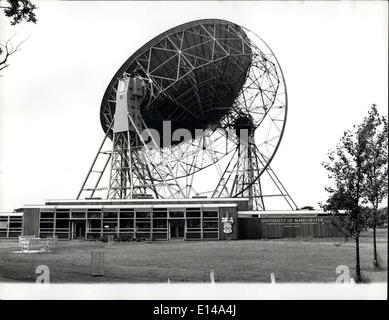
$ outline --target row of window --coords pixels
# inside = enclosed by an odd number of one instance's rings
[[[123,229],[134,228],[134,222],[137,229],[151,229],[151,224],[153,229],[168,229],[168,219],[154,219],[151,221],[135,221],[132,219],[121,219],[118,225],[117,221],[101,220],[91,219],[93,220],[88,220],[86,226],[91,229],[102,229],[103,231],[108,230],[112,231],[115,230],[115,232]],[[218,220],[203,220],[201,225],[201,219],[187,219],[186,228],[189,230],[202,229],[211,229],[214,231],[218,231]],[[55,223],[55,229],[66,229],[70,228],[71,221],[67,220],[57,220]],[[40,225],[40,230],[49,230],[53,231],[54,227],[54,221],[49,222],[47,221],[41,220]]]
[[[0,219],[0,238],[16,238],[21,235],[22,231],[22,217],[20,216],[1,216]]]
[[[198,218],[202,217],[205,218],[209,218],[218,217],[217,211],[201,210],[200,209],[192,210],[186,209],[186,211],[164,211],[160,210],[146,211],[121,210],[117,211],[104,211],[92,209],[88,209],[87,212],[83,211],[70,210],[57,209],[56,212],[52,211],[41,211],[41,219],[54,219],[55,216],[58,219],[86,219],[86,218],[90,219],[113,218],[111,219],[124,218],[170,218]]]
[[[127,218],[131,215],[123,215],[121,211],[119,217],[106,216],[103,218],[91,218],[76,221],[64,218],[59,218],[58,211],[55,219],[52,211],[50,219],[46,212],[41,212],[40,227],[40,237],[52,236],[54,234],[63,239],[74,238],[75,224],[80,222],[84,225],[86,238],[97,238],[105,234],[125,235],[134,237],[136,231],[136,237],[143,239],[169,239],[169,221],[182,221],[182,234],[185,233],[187,239],[199,239],[204,238],[213,239],[217,239],[219,235],[218,224],[218,211],[204,211],[201,218],[201,211],[193,212],[186,212],[186,220],[184,212],[158,212],[154,211],[152,215],[148,212],[126,212],[132,214],[132,218]],[[170,215],[173,214],[180,214],[180,216],[174,215]],[[103,212],[105,214],[112,212]],[[74,211],[72,215],[74,218]]]

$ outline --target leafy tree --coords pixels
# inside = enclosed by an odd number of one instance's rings
[[[11,25],[15,25],[23,21],[35,23],[37,22],[35,11],[38,8],[29,0],[8,0],[4,1],[0,0],[0,9],[3,9],[4,15],[11,19]],[[4,44],[0,43],[0,71],[4,69],[9,66],[8,61],[9,57],[19,50],[22,43],[20,43],[16,46],[12,45],[11,38]]]
[[[384,207],[377,210],[378,222],[377,227],[387,227],[388,223],[388,207]]]
[[[356,247],[356,282],[362,281],[360,265],[359,238],[361,232],[367,229],[366,210],[362,207],[366,202],[365,196],[366,190],[366,177],[365,170],[368,159],[367,152],[367,148],[368,142],[371,138],[373,122],[369,119],[354,127],[353,131],[349,130],[345,131],[335,150],[331,150],[328,154],[328,161],[323,162],[323,166],[328,172],[328,176],[333,182],[333,186],[327,186],[326,191],[330,193],[329,198],[323,208],[338,219],[339,226],[347,237],[351,237],[355,239]],[[344,209],[344,214],[339,212]]]
[[[371,206],[369,223],[373,230],[374,256],[373,262],[376,267],[379,266],[376,242],[376,229],[379,224],[378,206],[388,194],[388,125],[386,117],[380,117],[375,104],[374,103],[369,111],[368,117],[364,121],[374,124],[370,127],[371,132],[369,136],[367,147],[367,153],[368,159],[366,166],[366,197]]]
[[[4,6],[2,1],[0,0],[0,8],[4,10],[5,16],[11,19],[11,25],[15,25],[19,23],[24,20],[27,22],[31,22],[36,23],[37,21],[34,10],[37,8],[30,0],[7,0],[7,4]]]

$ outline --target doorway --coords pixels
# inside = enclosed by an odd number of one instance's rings
[[[85,221],[73,221],[72,224],[72,239],[85,239],[86,223]]]
[[[172,239],[182,239],[184,238],[185,228],[185,220],[183,219],[171,219],[173,220],[169,220],[169,238]]]

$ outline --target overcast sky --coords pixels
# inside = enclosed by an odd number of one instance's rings
[[[25,204],[38,203],[51,198],[75,198],[103,136],[99,118],[100,103],[107,85],[116,71],[133,52],[150,39],[169,28],[193,20],[207,18],[219,18],[229,20],[252,30],[265,40],[275,53],[284,71],[288,90],[289,110],[285,133],[279,149],[272,163],[273,168],[299,206],[313,205],[326,200],[325,186],[328,182],[326,173],[321,164],[329,149],[335,147],[344,130],[361,121],[372,103],[376,103],[381,114],[387,114],[388,79],[387,74],[388,37],[387,1],[327,2],[158,2],[75,2],[35,1],[39,7],[36,13],[39,21],[36,25],[26,23],[13,27],[1,15],[0,30],[0,42],[15,34],[14,43],[28,38],[19,52],[10,58],[10,67],[4,70],[0,79],[0,211],[10,211]]]

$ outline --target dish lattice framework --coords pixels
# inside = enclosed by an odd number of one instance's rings
[[[296,206],[293,201],[269,165],[279,146],[285,127],[287,112],[287,97],[285,81],[279,63],[271,50],[261,39],[245,28],[223,20],[201,20],[182,25],[165,32],[147,43],[130,57],[117,72],[111,81],[104,95],[101,107],[100,118],[106,137],[113,138],[112,124],[114,119],[118,81],[123,76],[142,78],[146,86],[146,96],[141,107],[143,124],[141,129],[152,128],[162,133],[162,121],[171,120],[172,131],[178,128],[185,128],[193,134],[195,129],[202,128],[205,132],[191,140],[173,144],[160,150],[154,149],[146,150],[146,158],[132,157],[131,163],[137,167],[145,167],[148,174],[136,177],[140,185],[154,185],[153,193],[157,197],[189,197],[194,194],[201,194],[193,186],[194,173],[213,165],[218,165],[219,178],[215,188],[208,193],[213,196],[240,196],[257,197],[255,207],[264,208],[263,194],[259,179],[265,172],[271,176],[280,194],[290,203],[290,207]],[[248,149],[238,151],[243,147],[239,144],[237,137],[226,132],[237,127],[237,119],[250,115],[250,131],[254,132]],[[105,188],[85,188],[85,182],[79,194],[89,191],[92,198],[96,191]],[[130,149],[137,150],[143,146],[137,137],[128,140],[139,141],[131,145]],[[174,193],[166,191],[168,181],[173,181],[168,188],[175,188]],[[150,166],[145,159],[153,159]],[[185,181],[180,187],[180,178]],[[222,169],[222,159],[226,163]]]

